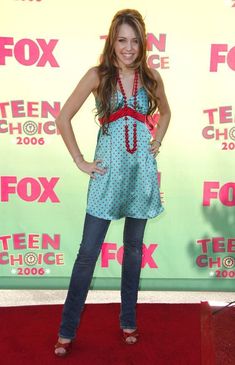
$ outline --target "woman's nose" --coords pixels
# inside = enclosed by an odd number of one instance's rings
[[[126,44],[126,48],[127,50],[131,50],[132,49],[132,45],[131,41],[128,41]]]

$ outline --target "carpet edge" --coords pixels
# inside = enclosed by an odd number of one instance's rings
[[[215,365],[215,351],[213,338],[212,317],[212,313],[208,302],[201,302],[201,365]]]

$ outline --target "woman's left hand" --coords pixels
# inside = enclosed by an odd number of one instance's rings
[[[159,142],[154,139],[150,141],[151,148],[150,146],[150,151],[154,156],[155,158],[160,152],[159,150],[160,146]]]

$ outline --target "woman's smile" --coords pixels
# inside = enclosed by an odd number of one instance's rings
[[[122,24],[119,28],[114,48],[117,60],[118,63],[120,67],[125,67],[130,65],[135,61],[139,54],[139,43],[136,35],[132,27],[131,27],[127,24]]]

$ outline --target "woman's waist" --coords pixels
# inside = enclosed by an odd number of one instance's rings
[[[141,113],[127,106],[119,109],[111,114],[110,115],[108,119],[108,120],[103,117],[98,119],[101,125],[102,126],[107,123],[111,123],[114,122],[119,119],[125,117],[130,117],[134,119],[147,125],[147,126],[151,131],[154,127],[154,123],[155,124],[151,115]]]

